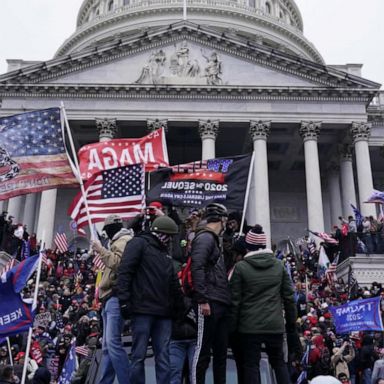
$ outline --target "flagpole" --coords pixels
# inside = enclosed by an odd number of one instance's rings
[[[243,211],[241,223],[239,231],[241,235],[243,232],[244,225],[245,221],[246,210],[247,208],[249,195],[252,177],[253,173],[253,169],[255,156],[255,151],[253,151],[250,163],[247,183],[245,196],[244,201]]]
[[[83,181],[81,176],[80,169],[74,144],[73,139],[69,125],[66,113],[63,102],[61,102],[61,109],[63,114],[64,122],[64,126],[66,129],[68,136],[73,157],[75,164],[77,175],[76,175],[80,184],[80,187],[84,203],[91,235],[91,240],[94,240],[96,237],[93,230],[92,224],[92,220],[90,215],[88,203]],[[64,131],[63,134],[64,136]]]
[[[187,0],[183,0],[183,20],[187,20]]]
[[[14,363],[13,365],[13,360],[11,348],[10,341],[9,337],[6,337],[8,350],[9,353],[9,357],[10,363],[13,367]]]
[[[39,287],[41,274],[42,262],[42,251],[39,251],[39,256],[37,272],[35,284],[35,288],[34,293],[32,307],[32,313],[36,311],[38,296]],[[25,384],[26,377],[27,373],[27,369],[32,339],[33,325],[33,324],[29,327],[27,343],[25,354],[25,358],[22,375],[21,384]],[[42,243],[45,247],[45,245],[42,238]]]

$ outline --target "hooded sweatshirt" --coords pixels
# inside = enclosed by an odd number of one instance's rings
[[[248,253],[243,260],[237,263],[230,281],[231,297],[230,330],[248,334],[281,334],[285,332],[285,324],[283,310],[284,309],[287,330],[294,330],[297,316],[293,287],[291,280],[281,261],[275,258],[272,251],[267,249]]]
[[[103,274],[99,289],[99,298],[104,301],[111,296],[115,295],[114,289],[116,284],[117,276],[117,270],[121,262],[122,256],[127,242],[131,240],[133,236],[132,231],[123,228],[117,233],[116,233],[112,239],[110,246],[110,250],[104,249],[100,252],[100,257],[105,265],[106,267]]]

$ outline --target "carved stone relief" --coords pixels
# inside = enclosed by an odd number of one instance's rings
[[[219,54],[214,51],[206,53],[204,49],[200,49],[200,53],[198,56],[195,51],[193,53],[185,40],[179,45],[175,45],[170,53],[162,49],[152,52],[148,60],[144,65],[138,78],[135,82],[137,84],[193,84],[223,85],[222,76],[223,66]]]

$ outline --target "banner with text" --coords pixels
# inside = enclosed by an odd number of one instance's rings
[[[374,297],[372,298],[352,301],[343,305],[335,307],[330,307],[337,333],[346,333],[354,331],[383,331],[383,326],[380,308],[381,297]]]
[[[39,256],[33,256],[26,259],[10,270],[2,275],[0,281],[0,337],[8,336],[20,333],[28,330],[33,323],[34,314],[32,310],[32,303],[24,301],[21,292],[28,280],[37,267]]]
[[[251,155],[244,155],[234,157],[220,158],[203,161],[198,161],[182,165],[174,166],[170,168],[162,169],[151,173],[151,187],[147,194],[148,201],[158,200],[174,206],[194,207],[199,208],[203,207],[212,202],[220,202],[224,204],[230,209],[243,210],[245,194],[251,159]]]
[[[80,171],[82,179],[87,180],[95,173],[102,170],[106,170],[128,165],[144,163],[146,171],[151,171],[160,166],[165,167],[169,165],[167,149],[164,129],[161,128],[152,132],[148,135],[142,138],[128,139],[113,139],[109,141],[89,144],[80,148],[78,155],[80,163]]]

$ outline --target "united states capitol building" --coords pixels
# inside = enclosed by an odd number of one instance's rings
[[[318,231],[330,231],[338,216],[351,214],[350,202],[358,206],[364,215],[376,215],[375,205],[362,203],[371,193],[373,188],[384,190],[384,94],[379,91],[381,85],[362,78],[362,64],[327,65],[318,50],[304,35],[302,15],[294,0],[187,0],[187,10],[181,0],[84,0],[78,13],[76,31],[61,44],[52,60],[45,61],[8,60],[8,72],[0,76],[0,116],[57,106],[64,102],[77,149],[88,143],[114,138],[141,137],[154,128],[166,126],[169,157],[172,164],[186,163],[194,160],[236,155],[255,151],[255,161],[247,217],[249,224],[261,223],[274,244],[288,236],[293,239],[303,236],[306,228]],[[14,198],[1,204],[18,220],[27,224],[30,231],[45,232],[48,239],[61,226],[70,234],[66,211],[77,190],[60,189]]]

